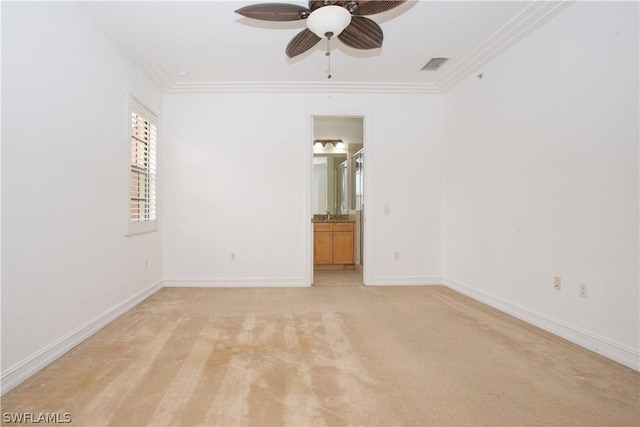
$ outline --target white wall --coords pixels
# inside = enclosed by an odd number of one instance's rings
[[[310,231],[311,151],[311,115],[365,115],[366,172],[369,185],[367,205],[371,269],[368,284],[401,283],[424,283],[441,276],[442,144],[443,110],[441,96],[306,94],[243,93],[238,94],[165,95],[164,266],[167,285],[308,285],[311,263]],[[384,215],[383,205],[390,205],[392,214]],[[400,260],[393,260],[394,251],[400,252]],[[231,261],[231,253],[236,254],[236,261]]]
[[[447,94],[446,127],[445,274],[450,285],[599,352],[638,369],[639,328],[638,199],[638,3],[578,2],[480,71],[484,78],[471,77]],[[578,282],[588,283],[588,299],[578,297]],[[551,288],[554,274],[562,277],[562,291]]]
[[[161,240],[159,232],[125,237],[127,127],[126,94],[128,89],[161,114],[161,94],[140,70],[100,33],[73,3],[3,2],[2,8],[2,392],[8,390],[161,285]]]
[[[362,144],[364,135],[363,122],[362,118],[354,117],[317,116],[313,122],[313,139],[341,139],[347,144]]]

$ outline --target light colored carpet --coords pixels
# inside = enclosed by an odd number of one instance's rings
[[[337,287],[235,289],[165,288],[2,398],[2,413],[68,412],[73,426],[180,426],[184,425],[215,426],[342,426],[347,425],[424,426],[526,425],[545,426],[630,426],[639,425],[640,374],[573,345],[443,287],[377,287],[347,286]]]

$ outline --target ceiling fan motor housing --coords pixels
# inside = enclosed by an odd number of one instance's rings
[[[329,5],[317,9],[312,12],[307,19],[307,25],[308,29],[321,38],[325,37],[329,39],[340,34],[351,22],[351,14],[346,8],[335,5]]]

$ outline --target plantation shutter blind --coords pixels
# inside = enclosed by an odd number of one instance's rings
[[[157,145],[157,128],[150,115],[142,112],[132,107],[131,112],[130,157],[130,190],[129,221],[136,223],[155,221],[157,217],[157,198],[156,175],[157,159],[156,155]]]

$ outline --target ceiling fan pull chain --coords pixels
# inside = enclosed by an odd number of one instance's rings
[[[327,51],[325,55],[326,56],[328,57],[328,73],[327,78],[330,79],[331,79],[332,75],[331,74],[331,59],[330,44],[331,38],[327,38]]]

